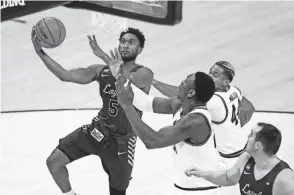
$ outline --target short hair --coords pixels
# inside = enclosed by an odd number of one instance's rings
[[[230,83],[233,79],[235,75],[235,69],[232,65],[232,64],[226,61],[218,61],[220,62],[216,62],[215,65],[217,65],[221,67],[224,71],[224,72],[230,81]]]
[[[195,82],[196,98],[201,101],[206,103],[207,102],[209,101],[215,92],[215,84],[213,80],[210,76],[203,72],[196,72],[195,77]]]
[[[281,132],[274,126],[270,124],[266,123],[258,123],[257,125],[262,128],[256,135],[255,141],[258,141],[262,143],[264,152],[269,155],[273,155],[277,153],[280,147],[282,139]]]
[[[125,34],[129,33],[134,35],[138,38],[140,43],[140,47],[144,48],[145,42],[145,37],[142,32],[138,29],[137,29],[130,27],[126,29],[127,30],[122,31],[120,35],[119,40],[121,40],[121,39]]]

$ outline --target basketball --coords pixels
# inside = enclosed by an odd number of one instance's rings
[[[64,25],[59,19],[52,17],[42,18],[35,26],[36,41],[41,47],[48,48],[53,48],[58,46],[64,41],[66,34],[66,30]]]

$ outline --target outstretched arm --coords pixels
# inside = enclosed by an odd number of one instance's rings
[[[155,97],[148,95],[144,93],[134,85],[131,85],[134,94],[133,101],[133,105],[138,108],[138,109],[143,111],[156,113],[163,114],[173,114],[175,109],[177,109],[177,107],[181,105],[181,102],[176,98],[172,98],[166,99],[168,98]]]
[[[31,38],[35,51],[40,58],[49,70],[57,77],[62,81],[71,82],[79,84],[87,84],[91,82],[96,80],[98,75],[100,71],[104,66],[105,65],[92,65],[86,68],[79,68],[68,70],[65,69],[58,63],[45,53],[40,46],[36,43],[35,38],[35,32],[33,27]]]
[[[156,80],[154,79],[153,78],[152,84],[156,89],[164,95],[168,97],[176,97],[178,94],[178,88],[177,86],[173,86]]]
[[[204,171],[195,169],[187,170],[186,174],[189,176],[194,176],[203,178],[210,182],[220,186],[229,186],[236,185],[239,181],[241,177],[241,175],[245,165],[251,156],[246,152],[244,152],[239,158],[235,165],[231,168],[227,170],[217,171]]]
[[[105,65],[91,65],[86,68],[79,68],[67,70],[65,69],[59,64],[50,57],[44,52],[40,52],[42,53],[38,54],[41,59],[48,69],[57,77],[62,81],[75,83],[80,84],[87,84],[92,82],[96,80],[98,76],[99,73],[104,66]]]
[[[201,119],[198,118],[194,115],[189,115],[182,118],[180,122],[173,126],[167,126],[162,128],[158,131],[155,131],[140,119],[133,106],[129,106],[123,105],[123,108],[133,129],[142,141],[146,147],[148,149],[161,148],[173,145],[190,137],[193,131],[198,128],[198,123],[202,123]]]

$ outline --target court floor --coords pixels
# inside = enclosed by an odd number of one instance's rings
[[[196,71],[208,71],[214,62],[221,60],[231,61],[237,70],[236,78],[233,82],[240,88],[245,96],[250,99],[258,110],[286,111],[294,112],[294,76],[293,72],[294,50],[294,2],[184,2],[183,22],[175,27],[153,25],[132,20],[127,20],[127,25],[141,29],[146,37],[146,47],[137,62],[152,68],[156,79],[176,85],[189,74]],[[59,18],[65,24],[67,31],[67,38],[60,47],[45,51],[65,68],[73,68],[102,62],[91,53],[86,36],[90,32],[95,33],[97,40],[101,47],[108,51],[117,45],[118,31],[109,31],[107,26],[93,25],[92,20],[93,16],[91,12],[61,8],[56,8],[30,16],[23,17],[25,24],[10,22],[1,23],[1,111],[18,110],[67,108],[101,108],[101,100],[98,95],[99,86],[94,83],[86,86],[63,83],[54,77],[45,67],[37,57],[30,42],[30,29],[42,17],[51,16]],[[97,111],[84,111],[38,112],[27,113],[1,114],[0,122],[1,157],[0,194],[16,195],[61,194],[47,171],[45,160],[57,143],[59,138],[65,135],[82,124],[90,121]],[[148,150],[139,141],[135,159],[134,178],[130,184],[129,195],[167,194],[171,183],[171,149]],[[74,189],[81,194],[107,194],[107,180],[106,175],[102,170],[99,159],[92,156],[69,165],[70,175]],[[283,141],[279,155],[294,168],[293,139],[294,114],[256,113],[248,127],[258,121],[270,122],[277,125],[283,131]],[[153,127],[157,129],[170,123],[170,116],[146,114],[144,120]],[[152,88],[151,95],[159,95],[158,91]]]

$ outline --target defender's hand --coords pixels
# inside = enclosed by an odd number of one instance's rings
[[[116,91],[119,104],[123,107],[132,105],[133,100],[134,96],[133,90],[132,89],[130,85],[131,85],[131,82],[129,81],[126,86],[124,86],[125,80],[124,80],[122,75],[119,75],[117,79],[116,86]]]
[[[106,55],[103,51],[99,46],[97,43],[95,35],[92,35],[92,38],[91,35],[86,36],[88,37],[89,43],[93,52],[97,57],[102,58]]]
[[[111,55],[111,59],[109,61],[109,65],[112,75],[117,79],[118,79],[118,75],[124,76],[123,75],[123,62],[120,54],[116,48],[115,48],[113,52],[112,50],[110,51]]]

